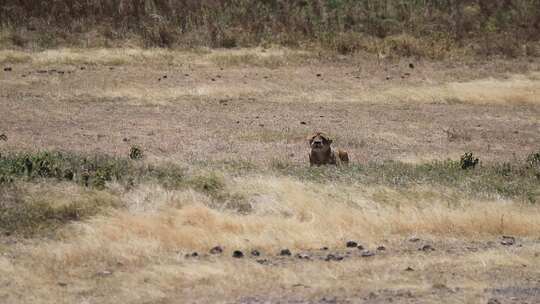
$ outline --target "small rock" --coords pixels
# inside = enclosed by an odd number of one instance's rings
[[[363,245],[359,245],[358,244],[357,249],[362,250],[364,250],[365,249]]]
[[[12,67],[5,67],[4,70],[6,72],[8,72],[12,71]]]
[[[47,70],[37,70],[36,72],[40,74],[44,74],[47,73]]]
[[[162,76],[162,79],[167,79],[168,77],[169,76],[166,75]]]
[[[500,301],[499,300],[495,298],[492,298],[488,300],[487,304],[500,304]]]
[[[358,243],[354,241],[349,241],[346,243],[346,247],[349,248],[353,248],[358,246]]]
[[[108,270],[104,270],[99,272],[95,275],[103,277],[110,276],[114,273],[113,272]]]
[[[408,267],[404,270],[410,272],[413,271],[415,270],[413,268],[409,266],[410,267]]]
[[[223,250],[221,246],[217,246],[213,247],[210,251],[211,254],[220,254],[224,251]]]
[[[235,250],[233,253],[233,258],[243,258],[244,256],[243,252],[238,250]]]
[[[86,67],[80,67],[80,70],[86,70]]]
[[[256,261],[258,263],[262,265],[270,264],[268,263],[270,262],[266,259],[260,259]]]
[[[58,282],[57,285],[62,287],[66,287],[68,284],[64,282]]]
[[[410,69],[414,69],[415,67],[413,63],[409,63],[409,67]]]
[[[3,132],[1,135],[0,133],[0,141],[7,141],[8,139],[7,134],[6,136]]]
[[[301,121],[300,124],[302,125],[306,125],[307,123],[303,121]]]
[[[511,236],[503,236],[502,239],[501,244],[505,246],[511,246],[515,244],[515,238]]]
[[[300,253],[296,255],[297,258],[302,259],[309,260],[310,258],[310,256],[304,253]]]
[[[261,255],[259,251],[257,250],[252,250],[251,253],[252,256],[257,256],[257,257]]]
[[[292,254],[290,250],[288,249],[283,249],[281,250],[279,255],[282,256],[291,256]]]
[[[197,257],[200,255],[196,252],[192,252],[194,253],[189,253],[184,256],[187,258],[193,257]]]
[[[315,75],[318,77],[321,77],[323,75],[319,73]]]
[[[184,74],[185,77],[189,77],[191,75],[189,74]]]
[[[326,251],[329,249],[329,248],[325,246],[326,247],[322,247],[321,250]]]
[[[425,245],[418,249],[425,252],[431,251],[435,251],[435,250],[431,245],[427,244],[428,245]]]
[[[362,252],[361,255],[363,257],[370,257],[375,255],[375,253],[371,251],[367,250],[366,250]]]
[[[390,76],[386,76],[386,80],[391,80],[391,77]]]
[[[336,255],[332,254],[328,254],[325,259],[325,261],[342,261],[344,258],[341,256]]]
[[[213,81],[213,82],[217,80],[214,78],[212,78],[211,81]]]
[[[381,246],[377,247],[377,250],[380,251],[385,251],[386,249],[386,247],[384,246]]]

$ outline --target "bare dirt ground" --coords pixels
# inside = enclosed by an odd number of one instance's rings
[[[539,111],[538,103],[540,78],[538,62],[490,62],[483,64],[459,64],[406,61],[377,64],[368,60],[297,63],[282,53],[266,66],[244,66],[236,63],[247,55],[235,53],[198,61],[188,58],[143,64],[118,65],[115,60],[106,65],[90,65],[81,60],[66,66],[66,59],[53,57],[43,63],[3,65],[13,67],[13,71],[0,73],[2,107],[0,128],[11,135],[7,149],[57,149],[125,154],[131,144],[139,144],[153,157],[180,161],[242,159],[258,164],[280,156],[301,164],[306,158],[306,137],[317,130],[329,133],[340,147],[351,151],[353,160],[359,162],[390,159],[413,161],[455,157],[468,150],[478,153],[485,160],[500,160],[521,157],[535,148],[540,139]]]
[[[75,185],[45,181],[23,184],[32,200],[65,201],[119,200],[123,207],[69,225],[52,234],[28,239],[9,234],[0,235],[0,303],[433,303],[540,303],[540,208],[515,198],[471,197],[455,189],[421,184],[406,189],[356,183],[306,181],[261,171],[234,177],[223,171],[226,191],[233,197],[240,196],[251,206],[248,214],[229,208],[215,208],[215,198],[192,189],[170,190],[155,184],[143,184],[127,190],[112,182],[105,190],[86,189]],[[127,156],[132,145],[143,148],[146,162],[171,162],[191,166],[197,163],[247,162],[266,169],[276,160],[307,166],[307,136],[316,130],[328,133],[339,147],[348,150],[353,163],[392,160],[415,163],[451,158],[456,159],[469,150],[486,163],[521,160],[540,147],[540,63],[537,59],[497,60],[482,62],[430,62],[405,59],[378,63],[370,58],[326,58],[322,55],[283,50],[246,50],[191,53],[157,50],[59,50],[33,54],[0,50],[0,133],[8,137],[0,143],[0,152],[50,150]],[[345,247],[348,240],[358,241],[357,247]],[[243,258],[233,258],[234,250],[242,250]],[[222,246],[223,252],[209,253],[214,246]],[[287,247],[292,255],[279,253]]]

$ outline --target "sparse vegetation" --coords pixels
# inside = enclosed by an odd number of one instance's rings
[[[130,154],[129,155],[130,159],[135,160],[139,160],[143,158],[143,152],[141,148],[137,146],[132,146],[130,150]]]

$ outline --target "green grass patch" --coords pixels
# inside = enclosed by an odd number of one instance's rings
[[[13,234],[28,237],[39,235],[47,235],[70,222],[83,220],[94,215],[110,207],[118,207],[120,203],[118,198],[108,193],[95,190],[69,195],[62,193],[53,193],[46,191],[33,194],[20,183],[0,185],[0,231],[6,234]]]
[[[302,180],[306,180],[323,183],[331,182],[350,183],[357,183],[371,185],[384,185],[397,188],[424,185],[430,185],[441,186],[459,190],[468,195],[486,197],[520,198],[531,203],[540,202],[540,167],[534,167],[527,163],[500,163],[479,165],[473,168],[464,169],[460,161],[446,160],[448,161],[438,161],[422,164],[410,164],[393,161],[388,161],[380,163],[370,163],[366,165],[354,164],[342,167],[312,167],[300,166],[280,161],[272,165],[272,170],[281,174],[297,177]]]

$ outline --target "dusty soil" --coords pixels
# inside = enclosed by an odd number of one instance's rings
[[[131,145],[138,144],[154,158],[188,162],[196,160],[215,161],[235,159],[262,164],[277,157],[299,163],[306,162],[306,136],[315,131],[323,131],[335,138],[336,145],[350,151],[353,161],[362,162],[391,159],[417,162],[422,160],[454,158],[471,150],[483,160],[509,160],[522,157],[537,148],[540,140],[540,108],[536,102],[502,102],[506,97],[489,95],[490,87],[480,88],[485,96],[481,103],[455,99],[436,88],[422,102],[406,100],[407,94],[425,84],[442,85],[452,82],[467,82],[490,75],[503,81],[519,69],[528,73],[538,66],[503,62],[497,65],[446,67],[439,63],[417,63],[413,70],[401,63],[384,67],[373,65],[365,67],[335,62],[276,68],[208,65],[171,67],[162,65],[146,66],[64,66],[10,65],[12,72],[0,72],[1,94],[0,128],[9,138],[3,149],[18,150],[55,149],[125,155]],[[524,92],[531,89],[511,88],[512,79],[507,81],[508,90]],[[411,73],[407,78],[399,78],[403,73]],[[393,75],[389,81],[384,75]]]
[[[132,206],[67,228],[62,236],[32,240],[0,235],[0,285],[0,302],[15,303],[79,302],[84,303],[342,303],[540,303],[540,241],[537,234],[536,208],[513,200],[473,201],[451,191],[418,187],[418,196],[377,186],[303,184],[293,178],[260,176],[228,181],[234,190],[258,201],[257,212],[247,215],[207,207],[211,198],[191,190],[169,191],[157,185],[143,185],[129,193],[114,187],[106,190]],[[246,161],[263,167],[277,160],[308,165],[306,137],[317,130],[328,133],[338,147],[348,150],[353,162],[396,160],[416,163],[436,159],[456,158],[470,150],[484,162],[517,160],[540,148],[540,64],[537,59],[461,63],[401,61],[380,64],[364,59],[309,60],[298,62],[282,56],[271,62],[242,64],[242,55],[225,54],[221,57],[182,57],[169,61],[119,63],[106,58],[96,62],[71,62],[54,59],[32,63],[4,63],[0,68],[0,133],[6,136],[0,143],[0,151],[32,151],[45,149],[126,156],[133,145],[142,147],[147,161],[200,162]],[[342,235],[368,235],[381,238],[379,242],[369,241],[363,250],[334,244],[325,249],[301,247],[305,238],[310,245],[327,234],[322,224]],[[520,234],[512,243],[493,232],[505,220]],[[209,254],[207,243],[217,238],[229,243],[220,254]],[[285,234],[299,238],[290,243],[291,256],[278,254]],[[57,185],[69,195],[97,195],[93,192],[73,191],[73,186]],[[267,247],[247,249],[250,241],[273,243]],[[231,257],[236,248],[242,248],[244,258]],[[419,239],[404,235],[417,228]],[[527,221],[527,229],[515,224],[521,218]],[[350,231],[350,226],[361,227],[367,231]],[[260,256],[251,256],[251,249],[260,250]],[[468,226],[477,229],[468,233],[462,231]],[[394,231],[381,226],[394,224]],[[483,219],[489,229],[481,229]],[[351,214],[364,216],[358,221]],[[432,228],[438,223],[447,228]]]

